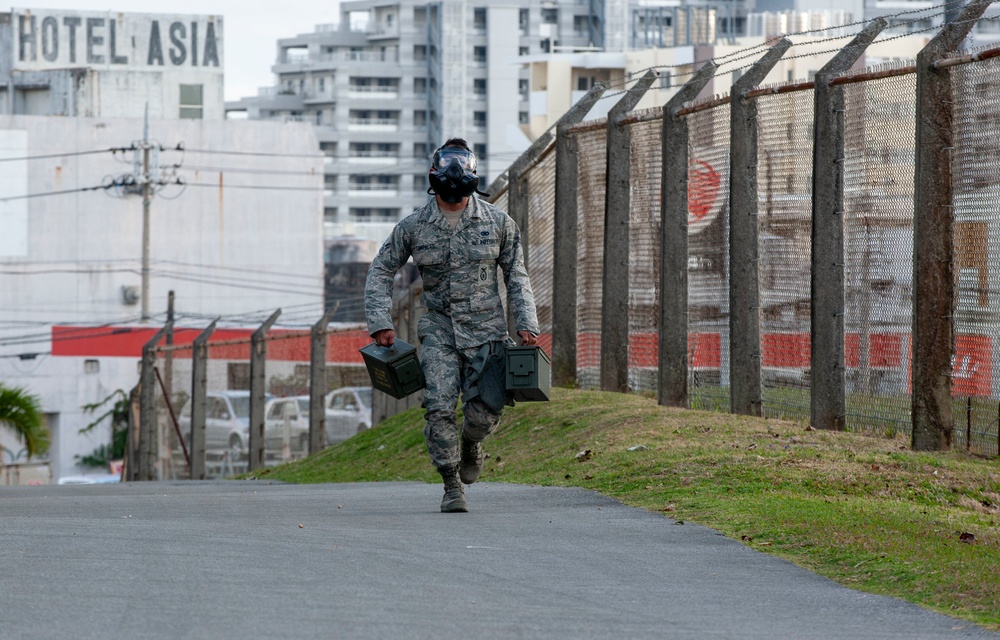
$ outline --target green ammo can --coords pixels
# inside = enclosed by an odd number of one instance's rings
[[[391,347],[385,347],[372,343],[360,349],[374,388],[386,393],[395,398],[402,398],[424,388],[425,381],[415,347],[396,338]]]
[[[516,401],[548,401],[550,397],[551,375],[551,363],[548,355],[538,346],[507,346],[506,351],[506,388],[509,396]]]

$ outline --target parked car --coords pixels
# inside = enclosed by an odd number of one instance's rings
[[[286,436],[286,425],[288,432],[289,451],[302,454],[308,453],[309,437],[308,404],[303,412],[298,398],[294,397],[285,398],[273,398],[267,401],[265,408],[265,446],[268,452],[281,454]]]
[[[360,432],[371,428],[372,387],[344,387],[328,392],[324,400],[327,444],[332,444],[340,442]]]
[[[233,459],[240,459],[246,457],[249,449],[249,430],[250,392],[246,390],[226,390],[224,391],[208,391],[206,397],[206,451],[221,451],[228,450]],[[182,410],[178,422],[185,441],[190,452],[191,424],[191,400],[189,399]],[[271,397],[266,395],[265,401]]]

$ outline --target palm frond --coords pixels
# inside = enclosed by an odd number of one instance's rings
[[[50,435],[46,427],[38,399],[22,388],[10,387],[0,383],[0,424],[13,432],[24,445],[29,457],[41,454],[47,451],[50,445]]]

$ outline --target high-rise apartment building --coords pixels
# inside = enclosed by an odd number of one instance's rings
[[[294,119],[314,123],[326,159],[325,186],[325,219],[331,234],[350,232],[382,241],[391,225],[425,201],[430,154],[449,136],[464,137],[480,158],[479,171],[486,185],[531,143],[520,125],[526,124],[528,108],[527,72],[518,63],[518,56],[561,47],[590,46],[592,26],[587,5],[523,0],[501,4],[480,0],[394,0],[363,0],[341,3],[340,25],[319,25],[314,32],[279,40],[275,87],[262,89],[259,95],[227,104],[227,112],[245,111],[250,119]]]
[[[479,158],[483,185],[491,183],[530,143],[528,120],[539,94],[529,95],[528,69],[518,58],[547,52],[605,50],[613,44],[620,51],[631,46],[636,0],[576,2],[521,0],[499,4],[488,0],[357,0],[340,3],[340,24],[317,26],[313,32],[279,40],[274,86],[262,89],[258,95],[227,103],[227,113],[244,112],[249,119],[303,120],[314,124],[326,159],[324,204],[328,236],[353,233],[381,242],[393,223],[425,202],[430,155],[447,137],[465,137]],[[692,32],[709,39],[713,30],[703,26],[678,33],[682,41]],[[656,14],[676,20],[677,7]],[[660,3],[644,3],[643,13]]]

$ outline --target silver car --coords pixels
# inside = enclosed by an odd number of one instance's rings
[[[286,398],[273,398],[267,401],[265,408],[265,446],[269,454],[282,455],[287,440],[290,453],[303,454],[308,453],[309,435],[308,409],[302,412],[298,399],[293,397]]]
[[[371,427],[372,387],[344,387],[328,392],[324,399],[327,444],[335,444]]]
[[[229,451],[232,459],[246,458],[249,444],[249,428],[250,392],[246,390],[207,391],[206,398],[206,451]],[[178,423],[189,451],[191,435],[191,403],[190,398],[182,409]]]

